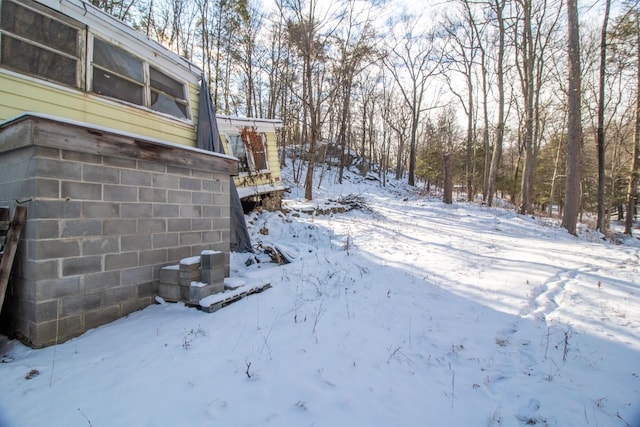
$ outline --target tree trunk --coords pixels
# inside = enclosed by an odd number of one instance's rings
[[[568,112],[567,133],[568,137],[565,203],[562,225],[570,234],[577,235],[576,226],[580,205],[581,155],[582,137],[581,114],[581,75],[579,29],[577,0],[568,0],[567,4],[568,24]]]
[[[502,152],[504,133],[505,95],[503,70],[504,72],[505,36],[505,24],[503,14],[505,4],[505,0],[495,0],[494,4],[496,8],[497,20],[499,27],[499,40],[497,66],[498,90],[498,122],[496,126],[496,138],[492,155],[489,177],[489,191],[487,197],[487,205],[492,207],[493,197],[497,189],[497,177],[499,164]]]
[[[625,229],[624,234],[631,236],[633,233],[633,226],[635,210],[637,202],[637,184],[640,173],[640,13],[636,11],[635,16],[635,25],[637,57],[637,80],[636,95],[635,118],[634,143],[633,154],[633,162],[629,178],[627,197],[627,215],[625,219]]]
[[[605,14],[601,33],[600,50],[599,81],[599,89],[597,119],[597,146],[598,168],[597,210],[597,224],[596,229],[602,232],[606,231],[605,216],[605,142],[604,118],[605,100],[606,55],[606,50],[607,46],[606,41],[607,28],[610,10],[610,0],[606,0],[605,5]]]
[[[531,197],[534,159],[533,140],[534,104],[533,105],[534,87],[534,72],[535,50],[532,33],[531,0],[523,0],[524,14],[523,56],[524,74],[523,92],[525,104],[524,157],[523,168],[521,180],[521,203],[519,209],[520,214],[532,213]]]
[[[451,155],[447,152],[444,156],[444,179],[443,202],[447,204],[452,204],[453,202],[452,194],[453,192],[452,167],[451,162]]]

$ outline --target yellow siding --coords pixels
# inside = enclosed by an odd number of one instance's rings
[[[273,177],[280,177],[281,172],[279,162],[277,147],[276,132],[268,132],[266,134],[267,140],[268,160],[271,173]]]
[[[279,178],[281,173],[278,156],[275,130],[274,132],[265,132],[266,138],[269,172],[250,175],[242,175],[234,178],[236,184],[239,188],[246,186],[248,187],[273,184],[281,184],[281,182],[275,182],[274,178]],[[227,153],[229,150],[228,142],[223,134],[223,147]]]
[[[0,70],[0,122],[26,112],[32,112],[46,114],[83,122],[184,145],[195,146],[196,131],[193,122],[185,122],[169,118],[152,112],[143,108],[139,108],[103,98],[97,95],[38,81],[31,78]],[[189,91],[192,115],[195,119],[197,113],[198,89],[195,85],[189,85]]]

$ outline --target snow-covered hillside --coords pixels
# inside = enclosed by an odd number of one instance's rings
[[[327,171],[312,203],[303,200],[304,189],[294,186],[285,201],[286,213],[263,213],[247,216],[254,245],[278,248],[294,261],[285,265],[272,264],[266,254],[232,254],[232,276],[250,283],[268,280],[272,288],[209,314],[178,304],[158,304],[55,347],[35,351],[4,338],[0,350],[0,426],[402,426],[640,426],[640,246],[635,238],[616,246],[586,231],[578,238],[565,233],[554,221],[517,215],[512,211],[459,202],[448,206],[392,181],[385,189],[377,182],[349,174],[343,185],[335,185],[335,171]],[[349,198],[361,207],[346,213],[312,215],[313,208],[328,210]]]

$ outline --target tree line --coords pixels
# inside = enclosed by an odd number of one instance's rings
[[[539,212],[563,216],[563,227],[575,234],[576,222],[584,213],[596,213],[594,228],[606,233],[611,216],[625,220],[625,234],[631,234],[637,204],[640,155],[640,0],[458,0],[437,3],[416,14],[398,0],[118,0],[91,0],[93,4],[120,18],[155,40],[202,66],[218,113],[282,119],[286,125],[280,137],[281,162],[293,161],[295,179],[304,181],[306,199],[313,199],[313,168],[334,164],[341,182],[346,159],[354,153],[363,160],[362,170],[379,174],[383,186],[389,171],[412,185],[424,185],[426,190],[456,183],[469,202],[479,197],[490,207],[498,196],[509,199],[523,215]],[[287,159],[285,151],[299,153]]]

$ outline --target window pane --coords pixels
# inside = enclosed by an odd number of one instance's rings
[[[239,172],[249,172],[249,168],[247,156],[245,146],[240,135],[232,135],[227,137],[228,139],[232,154],[239,159]]]
[[[2,2],[2,10],[1,27],[5,30],[19,36],[74,56],[78,56],[78,30],[59,21],[55,20],[9,1]]]
[[[175,98],[183,100],[185,99],[184,90],[183,84],[173,79],[152,67],[150,67],[151,88],[159,90]]]
[[[77,86],[77,61],[59,54],[40,48],[25,42],[14,39],[3,34],[0,58],[0,63],[4,64],[9,67],[31,74],[72,86]]]
[[[164,94],[152,91],[151,96],[151,109],[160,112],[168,114],[180,118],[188,118],[186,105],[176,102],[176,100]]]
[[[120,77],[107,71],[94,67],[93,70],[93,92],[102,95],[108,96],[126,101],[134,104],[143,105],[143,87]]]
[[[94,63],[117,73],[135,80],[139,82],[143,82],[143,72],[142,61],[123,50],[95,37],[94,42],[94,48],[93,59]]]

